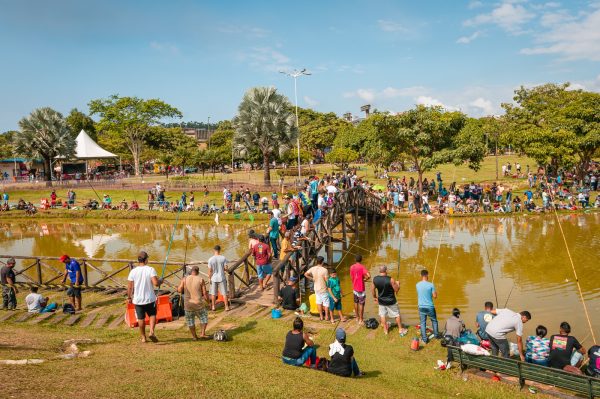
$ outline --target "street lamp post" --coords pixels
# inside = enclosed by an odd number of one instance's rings
[[[296,122],[296,126],[298,131],[297,144],[298,170],[298,177],[299,183],[301,180],[301,165],[300,152],[299,129],[298,107],[297,94],[297,78],[304,75],[308,76],[312,74],[305,69],[305,68],[301,70],[294,70],[290,72],[280,71],[279,72],[294,79],[294,86],[295,106]]]
[[[207,121],[207,127],[206,132],[207,130],[208,144],[208,149],[210,149],[210,116],[208,116]]]

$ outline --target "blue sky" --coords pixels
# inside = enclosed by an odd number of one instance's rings
[[[117,93],[124,96],[159,97],[183,111],[185,120],[217,120],[233,118],[244,91],[253,86],[274,85],[293,101],[293,81],[277,71],[307,67],[313,74],[298,81],[299,105],[324,111],[360,113],[359,107],[367,103],[380,110],[401,111],[417,103],[438,104],[476,116],[500,113],[500,103],[510,101],[516,86],[569,81],[575,86],[600,92],[600,1],[569,0],[557,1],[514,0],[483,1],[306,1],[302,2],[268,1],[91,1],[71,0],[2,1],[0,23],[0,131],[17,128],[18,120],[36,107],[50,106],[66,114],[73,106],[87,112],[87,101]]]

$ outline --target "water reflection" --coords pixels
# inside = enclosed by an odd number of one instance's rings
[[[558,223],[553,216],[523,216],[514,217],[462,218],[428,221],[421,219],[397,220],[371,227],[347,252],[336,251],[334,260],[343,259],[337,270],[345,293],[352,292],[348,271],[356,252],[362,254],[366,265],[376,274],[378,266],[385,264],[390,268],[390,274],[401,282],[399,301],[405,319],[413,323],[417,321],[415,284],[423,267],[435,273],[435,282],[440,296],[437,304],[439,317],[443,320],[455,306],[461,308],[465,320],[472,328],[475,315],[486,300],[505,304],[511,292],[507,306],[516,310],[529,309],[534,319],[525,329],[531,334],[537,324],[545,324],[553,333],[561,321],[569,320],[578,339],[583,340],[589,333],[573,274]],[[173,228],[173,223],[106,222],[98,223],[65,222],[41,223],[33,222],[0,224],[0,253],[15,255],[37,255],[58,256],[65,252],[75,257],[114,258],[133,259],[141,248],[148,251],[152,260],[164,260]],[[561,224],[564,231],[596,333],[600,336],[600,286],[596,277],[600,243],[599,214],[560,215]],[[181,222],[175,232],[170,261],[207,261],[215,244],[222,245],[226,258],[233,260],[244,254],[247,248],[247,232],[250,227],[262,232],[265,225],[241,226]],[[345,312],[351,312],[353,295],[347,295],[343,301]],[[375,316],[375,306],[370,302],[366,308]],[[104,270],[111,270],[109,265],[100,265]],[[496,301],[493,280],[498,296]]]

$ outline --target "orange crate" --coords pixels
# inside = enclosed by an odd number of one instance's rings
[[[157,323],[162,321],[169,322],[173,321],[172,314],[172,306],[168,295],[162,295],[157,298]],[[126,309],[125,320],[126,324],[130,327],[137,327],[138,325],[135,312],[135,305],[128,303]],[[145,318],[145,324],[148,325],[149,323],[149,318],[147,315]]]

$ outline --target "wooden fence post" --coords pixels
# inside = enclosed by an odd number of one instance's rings
[[[43,282],[42,271],[41,266],[41,262],[39,258],[37,258],[36,261],[37,279],[39,285],[40,283],[40,286]]]
[[[86,260],[84,258],[83,261],[83,267],[82,272],[84,279],[84,283],[86,287],[89,287],[88,272],[88,265]]]

